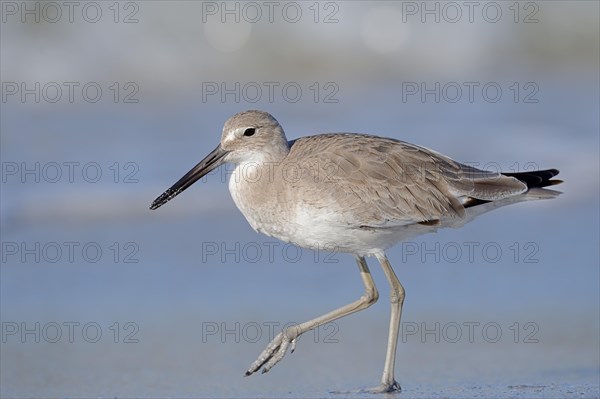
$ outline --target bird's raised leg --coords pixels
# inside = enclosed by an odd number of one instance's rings
[[[291,351],[294,352],[297,337],[304,333],[324,324],[364,309],[375,303],[378,298],[378,293],[364,257],[356,256],[357,261],[363,283],[365,287],[365,292],[358,300],[313,319],[295,326],[288,328],[277,335],[268,345],[258,358],[248,369],[245,374],[247,376],[252,374],[262,368],[262,373],[267,372],[283,358],[291,344]]]
[[[405,292],[385,254],[376,255],[376,256],[382,267],[390,286],[390,296],[391,310],[387,350],[381,384],[374,388],[369,390],[369,392],[378,393],[400,391],[401,387],[396,381],[394,377],[394,369],[398,335],[403,303],[405,295]]]

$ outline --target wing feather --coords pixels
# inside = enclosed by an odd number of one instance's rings
[[[340,222],[353,226],[383,228],[415,223],[429,222],[445,218],[465,218],[465,210],[460,199],[473,198],[488,201],[516,195],[526,191],[527,186],[516,178],[482,170],[458,163],[447,157],[429,149],[393,139],[357,134],[329,134],[301,138],[291,143],[290,158],[300,161],[298,165],[302,171],[300,180],[291,186],[303,191],[306,205],[322,207],[324,202],[339,218]]]

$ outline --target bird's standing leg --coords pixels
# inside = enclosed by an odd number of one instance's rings
[[[356,256],[357,261],[363,283],[365,287],[365,292],[358,300],[313,319],[282,331],[274,338],[256,360],[245,373],[246,376],[250,375],[262,368],[262,373],[267,372],[284,357],[290,344],[292,353],[294,351],[297,337],[304,333],[324,324],[364,309],[375,303],[378,298],[378,292],[375,285],[364,257]]]
[[[382,267],[390,286],[390,296],[391,310],[389,330],[388,343],[384,367],[381,384],[368,391],[378,393],[400,391],[401,387],[396,381],[394,377],[394,369],[398,335],[403,303],[405,296],[405,291],[394,271],[385,254],[377,255],[376,256]]]

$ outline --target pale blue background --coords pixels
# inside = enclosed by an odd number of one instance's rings
[[[373,308],[339,321],[315,340],[310,333],[269,374],[242,378],[243,372],[268,342],[266,323],[300,322],[358,298],[363,289],[351,255],[335,254],[331,263],[305,249],[294,264],[279,245],[270,260],[265,247],[276,241],[253,232],[231,201],[222,173],[213,174],[155,213],[148,210],[149,203],[217,145],[223,122],[234,112],[251,108],[266,109],[278,118],[290,139],[321,132],[348,131],[386,135],[429,147],[465,162],[498,164],[506,169],[531,162],[542,168],[560,168],[564,194],[552,201],[520,204],[488,214],[459,230],[448,230],[415,239],[416,245],[497,244],[504,252],[497,263],[488,262],[478,250],[472,263],[464,253],[456,263],[403,254],[401,244],[388,254],[407,291],[403,321],[410,323],[499,323],[503,333],[498,343],[487,343],[479,333],[472,344],[464,338],[457,343],[410,336],[398,345],[397,376],[406,397],[599,397],[599,344],[599,31],[597,2],[539,2],[538,24],[513,23],[508,3],[501,3],[505,14],[500,22],[421,23],[416,19],[394,24],[376,18],[401,15],[402,3],[338,2],[337,24],[313,24],[308,2],[302,6],[306,16],[298,23],[226,24],[221,42],[202,21],[199,2],[138,2],[137,24],[114,24],[106,4],[101,22],[22,23],[10,16],[1,26],[1,77],[3,82],[99,82],[105,91],[101,102],[21,103],[17,98],[1,103],[1,155],[3,163],[98,162],[104,175],[98,183],[87,183],[78,174],[72,184],[65,177],[55,183],[6,176],[1,192],[2,243],[95,242],[105,251],[97,263],[86,262],[78,251],[72,264],[64,254],[58,263],[23,261],[8,254],[0,269],[0,307],[2,323],[96,322],[104,333],[97,343],[87,343],[81,336],[52,343],[9,335],[0,345],[0,396],[7,397],[341,397],[331,391],[348,391],[377,384],[383,363],[388,322],[387,285],[378,265],[370,261],[382,298]],[[402,82],[498,82],[504,90],[503,100],[490,104],[477,95],[474,102],[402,102]],[[202,82],[298,82],[306,92],[297,104],[276,98],[275,102],[202,100]],[[260,246],[266,250],[257,260],[211,257],[202,262],[202,248],[208,244]],[[202,325],[263,326],[257,343],[235,334],[202,337]],[[112,103],[108,86],[116,81],[138,84],[137,104]],[[536,82],[538,104],[513,103],[508,87],[514,82]],[[338,84],[337,104],[315,103],[308,88],[314,82]],[[115,262],[109,247],[115,242],[137,244],[136,263]],[[135,322],[137,343],[114,343],[110,325]],[[127,162],[135,162],[137,183],[114,182],[110,166],[117,161],[122,169]],[[510,247],[516,242],[521,248],[531,241],[539,249],[533,264],[514,259]],[[523,343],[527,322],[537,325],[536,343]],[[518,321],[522,334],[515,344],[510,326]],[[240,45],[238,50],[224,51],[227,42]],[[324,342],[331,331],[335,342]]]

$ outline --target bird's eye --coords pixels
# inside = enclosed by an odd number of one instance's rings
[[[255,128],[247,128],[244,132],[243,136],[253,136],[255,133]]]

